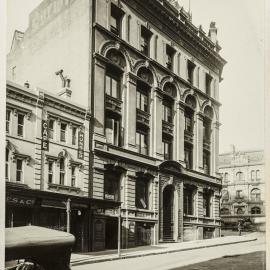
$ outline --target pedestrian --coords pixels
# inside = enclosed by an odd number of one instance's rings
[[[241,221],[239,221],[238,224],[238,228],[239,236],[241,236],[241,231],[242,227],[241,226]]]

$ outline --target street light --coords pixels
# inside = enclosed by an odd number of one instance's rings
[[[119,206],[118,222],[118,257],[122,256],[121,255],[121,206]]]

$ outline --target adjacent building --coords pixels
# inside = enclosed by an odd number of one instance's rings
[[[160,241],[185,241],[220,236],[220,222],[219,209],[221,182],[218,172],[219,116],[219,83],[222,79],[222,69],[226,62],[219,54],[221,48],[217,40],[217,29],[214,22],[211,22],[208,36],[201,27],[197,27],[192,24],[190,15],[174,1],[162,0],[151,0],[147,1],[135,0],[110,1],[102,0],[44,0],[31,14],[28,28],[25,33],[15,32],[12,48],[8,56],[7,74],[11,81],[23,84],[27,81],[31,84],[46,89],[63,102],[77,103],[79,108],[89,108],[90,120],[86,123],[87,129],[84,145],[90,151],[85,157],[84,173],[88,169],[88,178],[83,183],[87,192],[76,194],[94,200],[106,202],[106,207],[92,207],[90,218],[91,229],[88,237],[83,240],[89,242],[89,250],[117,248],[117,219],[119,214],[114,208],[121,203],[121,239],[122,247],[156,244]],[[48,184],[49,178],[40,177],[40,182],[35,183],[34,177],[29,179],[31,188],[38,190],[48,186],[53,193],[64,193],[60,176],[57,187]],[[73,125],[67,125],[71,139]],[[61,120],[57,127],[62,135]],[[107,207],[111,201],[111,209]]]
[[[226,225],[230,226],[237,223],[241,219],[249,220],[256,224],[261,225],[265,224],[265,190],[264,167],[264,153],[262,150],[248,151],[236,151],[234,147],[232,152],[221,154],[219,157],[219,169],[223,179],[222,184],[221,215],[222,219]]]

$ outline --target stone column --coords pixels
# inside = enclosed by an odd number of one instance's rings
[[[219,128],[221,124],[218,122],[216,122],[212,124],[211,144],[211,175],[214,176],[219,176],[217,175],[218,171],[218,164],[219,146]]]
[[[204,171],[203,168],[203,116],[200,112],[196,114],[196,116],[194,134],[195,139],[193,157],[195,170],[202,172]]]
[[[176,136],[175,141],[176,141],[174,149],[175,149],[176,155],[176,160],[178,161],[184,166],[185,161],[184,150],[184,138],[185,122],[185,118],[184,113],[185,109],[185,105],[183,102],[179,101],[177,104],[177,108],[176,119],[177,119],[176,124]]]
[[[136,86],[137,80],[136,82],[136,77],[133,73],[129,72],[127,75],[127,81],[126,98],[125,103],[126,101],[125,121],[124,125],[125,129],[125,148],[136,152],[137,151],[136,144]]]
[[[153,115],[152,117],[154,118],[153,123],[153,130],[152,134],[153,142],[153,153],[154,157],[158,158],[163,159],[162,151],[162,98],[163,98],[161,90],[159,88],[155,88],[154,91],[154,102]]]
[[[96,57],[95,59],[94,74],[95,72],[94,89],[95,93],[94,94],[94,117],[95,133],[96,133],[103,136],[104,138],[104,127],[105,103],[105,80],[104,82],[105,74],[105,69],[106,67],[104,62],[100,59]]]

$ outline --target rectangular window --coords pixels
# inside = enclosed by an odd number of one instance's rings
[[[164,140],[163,141],[163,152],[164,160],[171,160],[172,158],[172,142]]]
[[[191,82],[189,83],[193,84],[194,78],[194,74],[195,64],[188,60],[187,63],[187,78],[188,82]]]
[[[255,179],[255,171],[252,170],[251,173],[251,180],[254,181]]]
[[[119,78],[116,77],[118,76],[114,76],[110,74],[106,74],[106,84],[105,88],[106,90],[106,94],[115,98],[119,99],[120,97],[120,82]]]
[[[149,182],[147,179],[141,178],[137,178],[136,181],[136,207],[140,209],[148,209],[149,207]]]
[[[256,179],[258,182],[261,178],[261,175],[259,170],[257,170],[256,173]]]
[[[76,145],[77,141],[77,128],[76,127],[72,127],[72,145]]]
[[[10,122],[11,112],[12,111],[8,110],[6,112],[6,133],[10,133]]]
[[[120,201],[120,176],[118,173],[114,172],[110,171],[112,172],[106,172],[104,178],[104,199],[118,201]]]
[[[211,217],[211,194],[207,192],[208,193],[203,193],[203,213],[205,217]]]
[[[18,182],[22,182],[23,174],[23,161],[21,159],[17,159],[16,162],[16,181]]]
[[[60,128],[60,141],[62,142],[66,142],[66,134],[67,124],[63,123],[61,123]]]
[[[207,142],[210,142],[211,140],[211,122],[206,120],[207,119],[204,119],[203,124],[203,140]]]
[[[172,123],[172,106],[169,102],[163,101],[163,120],[167,122]]]
[[[146,155],[148,154],[148,138],[147,133],[145,133],[141,131],[137,131],[136,134],[136,145],[139,153]]]
[[[192,189],[184,188],[184,214],[189,215],[194,215],[194,194]]]
[[[6,180],[9,180],[9,151],[6,147],[6,151],[5,164],[5,176]]]
[[[105,124],[105,132],[106,138],[108,143],[118,146],[121,146],[122,142],[121,125],[120,119],[115,119],[108,117],[106,117]]]
[[[60,185],[64,185],[65,183],[65,161],[62,157],[60,160],[60,176],[59,183]]]
[[[49,134],[49,139],[54,139],[54,127],[55,121],[51,119],[49,119],[48,127],[49,129],[49,133],[48,136]]]
[[[175,51],[171,46],[167,45],[166,46],[166,66],[169,70],[173,71],[173,66]]]
[[[240,198],[239,199],[243,197],[243,191],[241,190],[237,190],[236,193],[236,198]]]
[[[189,147],[186,146],[184,150],[185,157],[185,161],[187,169],[193,169],[193,148],[191,146]]]
[[[54,162],[52,161],[48,161],[48,183],[53,183],[54,173]]]
[[[205,80],[205,84],[206,94],[210,96],[211,96],[211,89],[212,77],[208,74],[206,74]]]
[[[76,167],[74,166],[72,166],[71,171],[71,186],[74,187],[76,186]]]
[[[209,153],[205,151],[203,153],[203,166],[205,174],[208,174],[209,176],[210,172],[210,153]]]
[[[18,116],[17,131],[17,135],[19,136],[23,136],[24,134],[24,115],[19,113]]]
[[[110,26],[110,31],[116,35],[119,36],[121,36],[121,23],[123,14],[121,10],[116,6],[113,4],[111,4],[111,9]]]
[[[191,112],[186,110],[185,113],[185,130],[191,133],[193,133],[193,113]]]
[[[142,92],[137,90],[137,99],[136,97],[137,108],[143,111],[148,112],[148,95]]]
[[[143,26],[141,26],[141,40],[140,44],[141,48],[140,49],[143,54],[147,56],[149,56],[150,52],[150,41],[152,34],[148,29]]]

